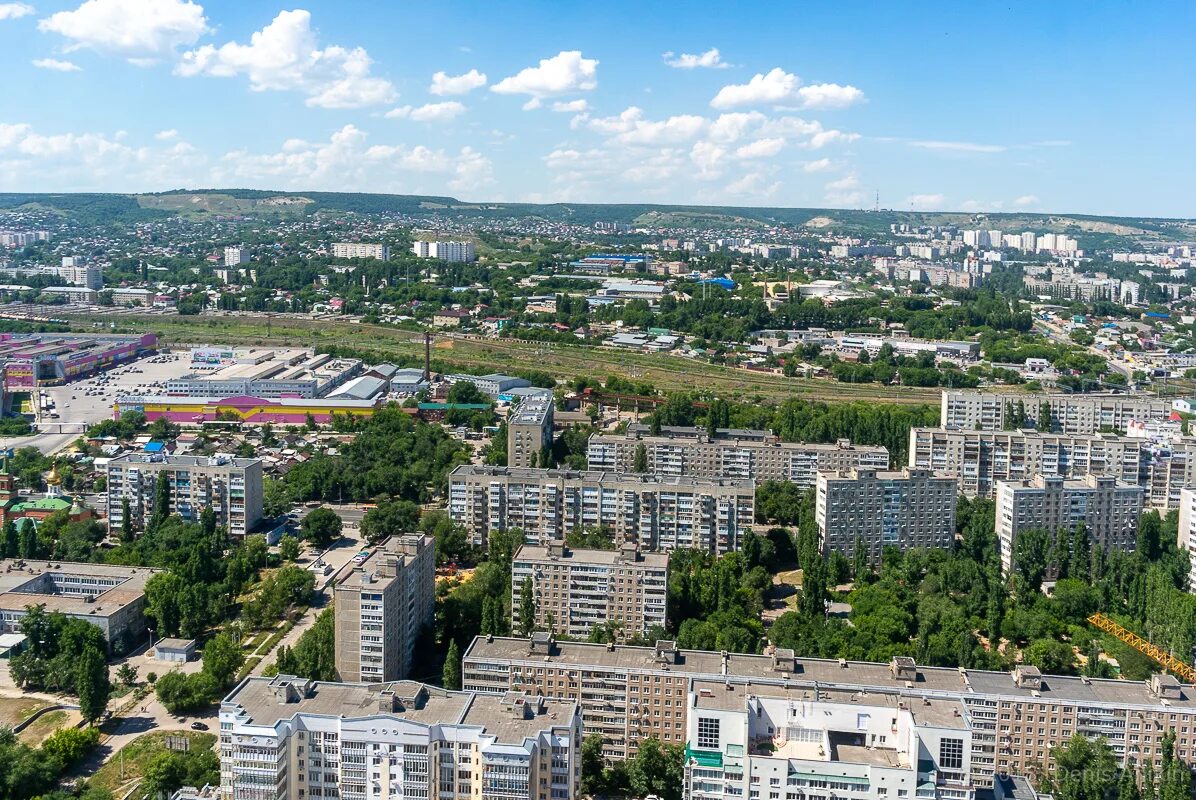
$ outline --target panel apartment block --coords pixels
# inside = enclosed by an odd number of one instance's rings
[[[412,534],[392,537],[377,548],[335,588],[336,669],[340,679],[347,681],[377,682],[403,679],[411,674],[418,655],[415,649],[422,633],[433,625],[435,598],[435,545],[432,537]]]
[[[1181,492],[1181,498],[1179,508],[1179,519],[1177,547],[1180,552],[1187,553],[1190,565],[1189,580],[1189,591],[1196,593],[1196,489],[1185,488]]]
[[[656,476],[591,470],[581,471],[461,465],[449,475],[449,512],[454,521],[465,526],[475,544],[485,544],[490,530],[522,529],[526,540],[537,545],[564,539],[569,532],[601,527],[608,529],[617,541],[634,541],[644,550],[668,550],[690,548],[719,553],[738,550],[741,539],[754,525],[755,484],[754,480]]]
[[[573,549],[558,541],[544,546],[523,545],[514,555],[512,574],[512,625],[517,628],[523,600],[522,593],[524,581],[530,578],[534,593],[537,629],[556,632],[585,639],[595,625],[612,622],[619,626],[617,636],[621,641],[632,635],[645,635],[655,626],[664,627],[666,623],[668,554],[640,553],[634,543],[626,542],[617,550]]]
[[[508,466],[517,467],[530,467],[538,465],[539,454],[552,447],[553,439],[554,409],[554,398],[550,392],[526,397],[511,414],[507,420],[508,440]]]
[[[1007,416],[1020,406],[1026,417],[1025,426],[1036,429],[1042,404],[1048,404],[1051,411],[1051,432],[1071,434],[1093,434],[1105,430],[1125,433],[1131,420],[1142,422],[1160,422],[1168,419],[1172,409],[1171,401],[1151,396],[1107,393],[1084,394],[1066,393],[1033,394],[1025,393],[993,393],[971,390],[942,392],[940,426],[967,430],[999,431],[1005,428]]]
[[[1024,530],[1043,529],[1054,535],[1060,529],[1072,531],[1081,523],[1085,525],[1091,544],[1108,549],[1128,551],[1135,547],[1138,524],[1142,512],[1144,490],[1138,486],[1118,481],[1115,477],[1090,475],[1078,480],[1066,480],[1062,477],[1038,475],[1028,481],[998,481],[996,491],[996,532],[998,537],[1003,571],[1008,574],[1012,568],[1017,538]]]
[[[107,517],[110,531],[120,530],[123,523],[123,499],[128,498],[133,530],[141,531],[155,510],[157,480],[167,480],[170,487],[170,514],[176,514],[190,522],[197,522],[205,508],[212,508],[217,518],[217,525],[225,527],[232,536],[244,537],[263,517],[263,480],[262,463],[259,459],[236,458],[227,455],[201,456],[131,453],[112,458],[107,464]]]
[[[1120,765],[1131,757],[1140,765],[1148,758],[1161,768],[1161,741],[1169,728],[1181,732],[1176,741],[1177,756],[1189,764],[1196,756],[1196,738],[1182,729],[1196,730],[1196,690],[1168,675],[1156,675],[1149,681],[1106,680],[1041,674],[1037,668],[1021,665],[1013,673],[917,666],[910,657],[894,658],[889,664],[795,658],[792,651],[771,649],[764,656],[676,649],[673,642],[658,642],[656,648],[550,641],[546,634],[532,640],[478,636],[462,659],[465,690],[498,693],[521,689],[579,703],[584,734],[601,734],[608,758],[632,757],[640,741],[649,737],[676,744],[689,742],[692,688],[699,680],[740,687],[744,694],[759,692],[762,685],[800,689],[810,701],[819,701],[825,692],[849,692],[863,705],[879,703],[878,695],[890,696],[907,708],[925,707],[926,701],[960,702],[960,723],[971,731],[964,758],[970,760],[971,780],[978,789],[991,786],[995,773],[1029,774],[1039,766],[1051,767],[1051,750],[1077,734],[1093,739],[1105,737]]]
[[[818,476],[816,495],[816,520],[824,553],[839,551],[853,558],[858,541],[866,548],[871,563],[879,563],[883,548],[894,545],[903,551],[912,548],[948,548],[954,541],[957,491],[955,478],[925,470],[907,468],[901,471],[854,470],[846,472],[821,472]]]
[[[833,444],[783,442],[776,436],[763,430],[717,429],[712,437],[706,429],[691,427],[663,427],[659,435],[652,435],[647,425],[631,425],[624,434],[593,434],[588,442],[587,461],[589,468],[631,471],[634,467],[636,452],[642,446],[645,451],[648,472],[656,475],[749,478],[759,481],[788,481],[805,488],[814,488],[818,471],[835,471],[857,468],[885,470],[889,468],[889,455],[885,447],[853,445],[850,440],[842,439]]]
[[[576,704],[511,693],[496,697],[457,692],[408,681],[376,684],[318,682],[287,675],[245,678],[223,701],[220,708],[220,797],[226,800],[303,800],[323,798],[358,800],[525,798],[532,800],[573,800],[580,795],[580,719]]]

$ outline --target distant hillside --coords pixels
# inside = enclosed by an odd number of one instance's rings
[[[887,233],[891,224],[993,227],[1008,231],[1032,230],[1082,235],[1087,245],[1106,244],[1124,237],[1176,240],[1196,238],[1196,221],[1168,219],[1061,214],[925,212],[886,210],[875,211],[835,209],[637,204],[545,204],[466,202],[452,197],[323,192],[280,192],[238,189],[185,190],[139,195],[99,194],[0,194],[0,209],[41,208],[72,217],[83,224],[128,223],[172,214],[199,220],[208,216],[258,216],[309,214],[319,210],[349,213],[433,213],[460,218],[510,219],[528,217],[588,226],[598,221],[665,227],[764,228],[775,225],[806,226],[811,230],[867,236]]]

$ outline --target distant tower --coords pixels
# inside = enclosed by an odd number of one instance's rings
[[[875,200],[874,211],[879,212],[880,208],[879,203],[879,190],[876,190],[875,196]]]
[[[424,381],[430,381],[430,359],[431,337],[430,332],[425,332],[424,342],[425,346],[424,373],[423,377]]]

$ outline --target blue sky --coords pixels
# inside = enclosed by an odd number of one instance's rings
[[[1182,39],[1196,20],[1196,3],[1006,3],[604,2],[302,2],[187,0],[0,0],[0,43],[7,85],[0,113],[0,191],[150,191],[184,187],[236,187],[449,194],[464,199],[870,207],[879,191],[881,206],[903,209],[989,210],[1193,216],[1196,57]]]

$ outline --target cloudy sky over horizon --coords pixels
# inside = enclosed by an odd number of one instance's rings
[[[445,194],[476,200],[872,207],[921,210],[1034,211],[1196,217],[1190,189],[1196,174],[1192,145],[1196,60],[1176,33],[1196,22],[1194,4],[1054,3],[612,3],[306,1],[299,7],[224,0],[0,0],[0,52],[5,53],[6,97],[0,112],[0,191],[141,191],[217,187]]]

